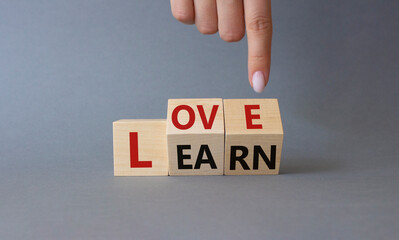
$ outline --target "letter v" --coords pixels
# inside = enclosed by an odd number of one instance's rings
[[[205,129],[211,129],[216,116],[216,115],[219,105],[213,105],[213,106],[210,117],[208,122],[205,115],[204,109],[202,105],[197,105],[198,110]]]

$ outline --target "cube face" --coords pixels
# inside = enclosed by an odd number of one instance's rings
[[[225,120],[226,134],[283,134],[283,130],[279,107],[277,99],[225,99],[224,104]]]
[[[171,176],[186,175],[223,175],[224,151],[224,134],[196,134],[192,135],[188,134],[186,135],[174,135],[168,136],[168,141],[169,151],[168,155],[170,160],[169,163],[169,173]]]
[[[225,166],[224,175],[255,175],[278,174],[280,165],[283,137],[283,131],[278,103],[277,99],[224,99],[225,123]]]
[[[169,175],[222,175],[224,167],[224,116],[222,99],[170,99],[168,102],[167,127],[167,136],[169,167]]]
[[[210,134],[219,133],[224,134],[224,118],[223,103],[222,99],[216,98],[218,99],[169,99],[168,102],[167,125],[167,134]]]
[[[283,139],[283,135],[274,135],[261,134],[257,135],[234,135],[226,136],[225,157],[225,168],[224,175],[265,175],[278,174],[279,172],[280,163]]]
[[[166,120],[120,120],[113,123],[114,160],[114,176],[168,176],[168,164],[166,138]]]

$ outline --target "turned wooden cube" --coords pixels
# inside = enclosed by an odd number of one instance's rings
[[[224,116],[222,99],[169,99],[168,103],[167,124],[167,138],[169,165],[169,175],[223,175],[224,153]]]
[[[135,120],[127,119],[113,122],[114,163],[114,176],[168,176],[168,164],[166,138],[166,120]]]
[[[255,175],[278,174],[279,171],[283,139],[283,130],[278,103],[277,99],[224,99],[225,128],[225,166],[224,175]]]

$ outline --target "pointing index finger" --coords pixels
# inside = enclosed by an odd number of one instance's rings
[[[248,43],[248,75],[251,85],[256,92],[262,92],[268,81],[270,69],[271,48],[272,34],[271,0],[244,0],[244,6],[246,27]]]

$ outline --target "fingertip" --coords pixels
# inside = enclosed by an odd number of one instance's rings
[[[194,24],[194,15],[193,13],[180,11],[181,12],[175,11],[173,12],[172,13],[173,17],[180,22],[186,24]]]
[[[194,6],[192,0],[172,0],[170,1],[171,5],[171,11],[174,18],[180,22],[186,24],[194,24],[195,20]]]
[[[268,82],[268,79],[265,72],[261,71],[256,71],[252,76],[252,87],[255,92],[259,93],[263,92],[264,89]]]

